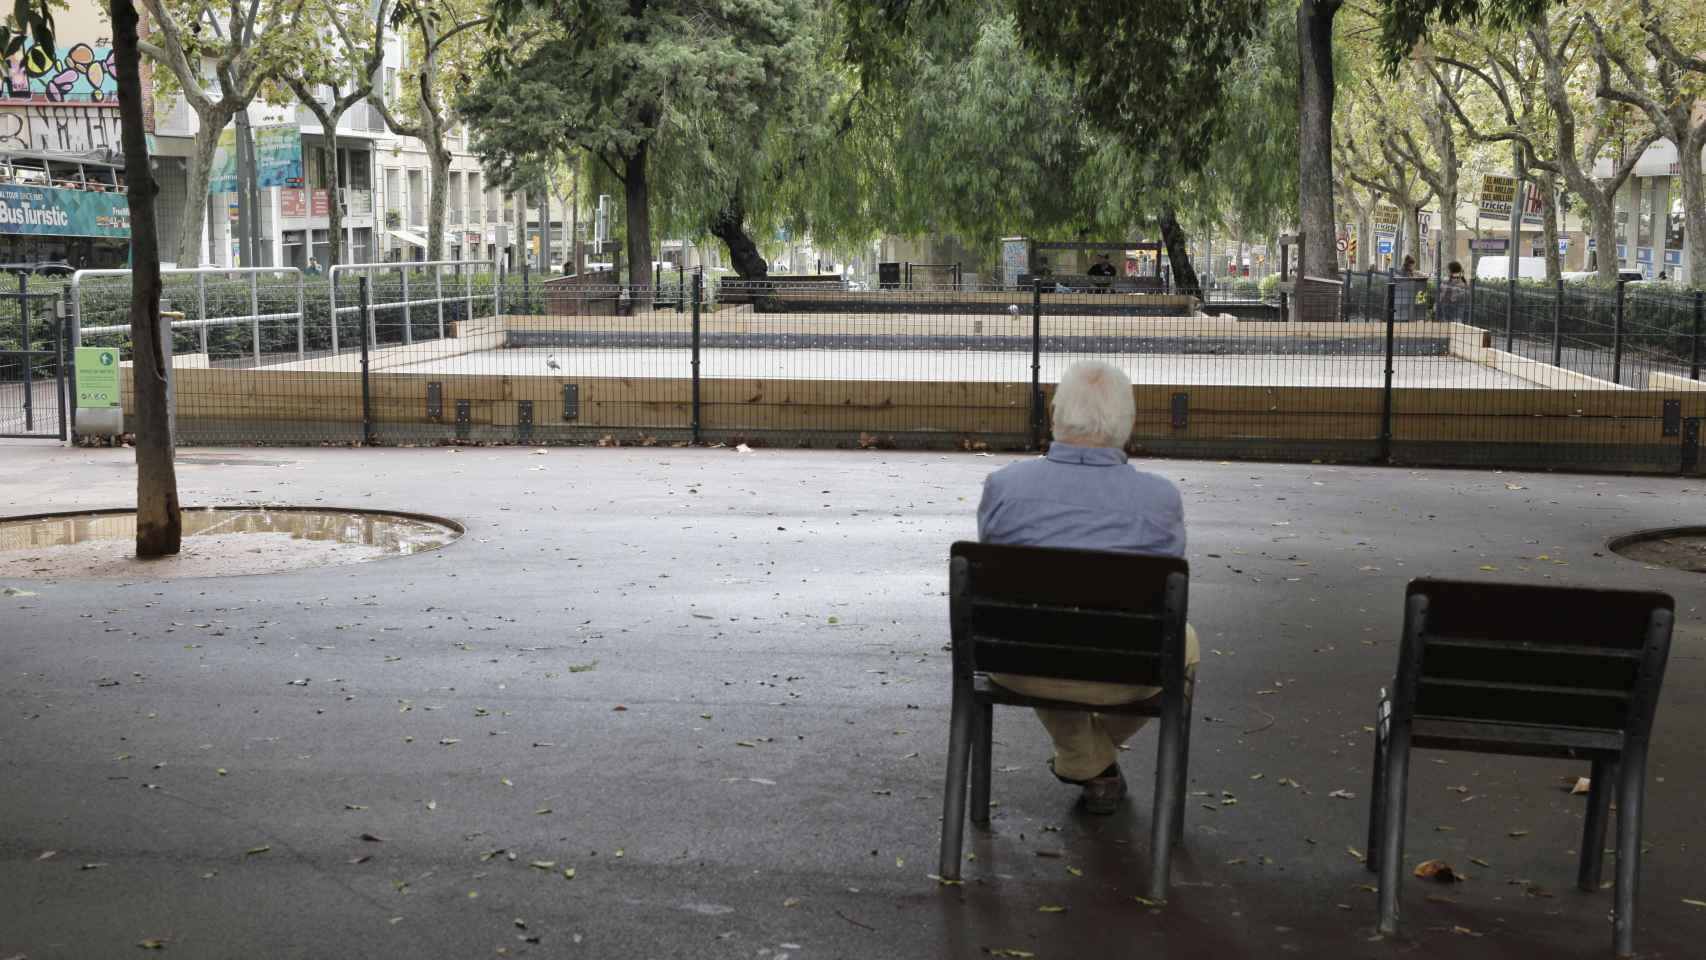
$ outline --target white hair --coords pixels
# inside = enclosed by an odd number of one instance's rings
[[[1058,439],[1066,438],[1089,445],[1122,448],[1131,434],[1135,418],[1135,404],[1130,380],[1121,369],[1103,361],[1080,361],[1072,364],[1062,375],[1053,397],[1053,434]]]

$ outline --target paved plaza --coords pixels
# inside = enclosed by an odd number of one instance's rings
[[[964,886],[934,882],[948,713],[947,547],[972,536],[982,477],[1014,456],[777,450],[464,447],[415,449],[190,449],[179,452],[185,504],[275,503],[421,511],[461,521],[467,535],[433,554],[267,576],[146,581],[4,580],[0,597],[0,958],[132,957],[143,940],[164,940],[167,957],[987,958],[1230,957],[1605,958],[1612,895],[1573,889],[1584,800],[1567,789],[1588,764],[1418,751],[1412,772],[1407,860],[1445,858],[1470,878],[1460,884],[1406,883],[1404,940],[1374,940],[1373,876],[1362,868],[1375,696],[1395,666],[1404,582],[1420,575],[1663,589],[1678,599],[1678,624],[1654,734],[1637,943],[1646,957],[1697,958],[1706,932],[1706,776],[1699,736],[1706,709],[1706,582],[1610,555],[1606,539],[1628,531],[1700,521],[1706,482],[1691,479],[1176,461],[1151,464],[1183,489],[1190,540],[1191,618],[1203,639],[1185,835],[1165,908],[1143,904],[1155,733],[1140,733],[1123,759],[1134,797],[1115,817],[1088,818],[1046,770],[1046,736],[1023,711],[997,711],[992,829],[968,829]],[[0,441],[0,515],[132,505],[133,451]]]

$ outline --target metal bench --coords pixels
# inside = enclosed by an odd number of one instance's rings
[[[1161,717],[1152,827],[1152,862],[1147,895],[1154,900],[1166,899],[1171,846],[1182,838],[1192,692],[1186,676],[1186,623],[1189,567],[1185,560],[1118,553],[958,542],[951,549],[950,596],[952,651],[952,708],[939,872],[945,880],[959,879],[969,779],[971,820],[983,826],[989,818],[993,705],[1001,705]],[[992,672],[1161,687],[1161,692],[1149,699],[1113,706],[1096,706],[1028,697],[1002,688],[987,677]]]
[[[1674,600],[1664,593],[1420,579],[1408,585],[1402,644],[1390,701],[1383,696],[1378,716],[1366,866],[1379,873],[1379,931],[1387,935],[1397,934],[1403,865],[1405,804],[1411,749],[1420,748],[1589,760],[1591,777],[1577,882],[1584,892],[1598,890],[1612,785],[1615,779],[1618,811],[1614,943],[1618,957],[1632,955],[1648,741],[1671,639]]]

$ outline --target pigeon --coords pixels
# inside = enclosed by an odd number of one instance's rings
[[[1007,308],[1007,312],[1011,315],[1019,315],[1020,310],[1017,304],[1010,304]]]
[[[546,362],[547,370],[558,371],[562,370],[560,366],[553,356],[548,356]]]

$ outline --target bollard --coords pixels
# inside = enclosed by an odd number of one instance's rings
[[[1623,349],[1623,332],[1626,304],[1626,280],[1618,280],[1616,288],[1616,295],[1613,334],[1613,370],[1612,383],[1621,385],[1621,368]]]

